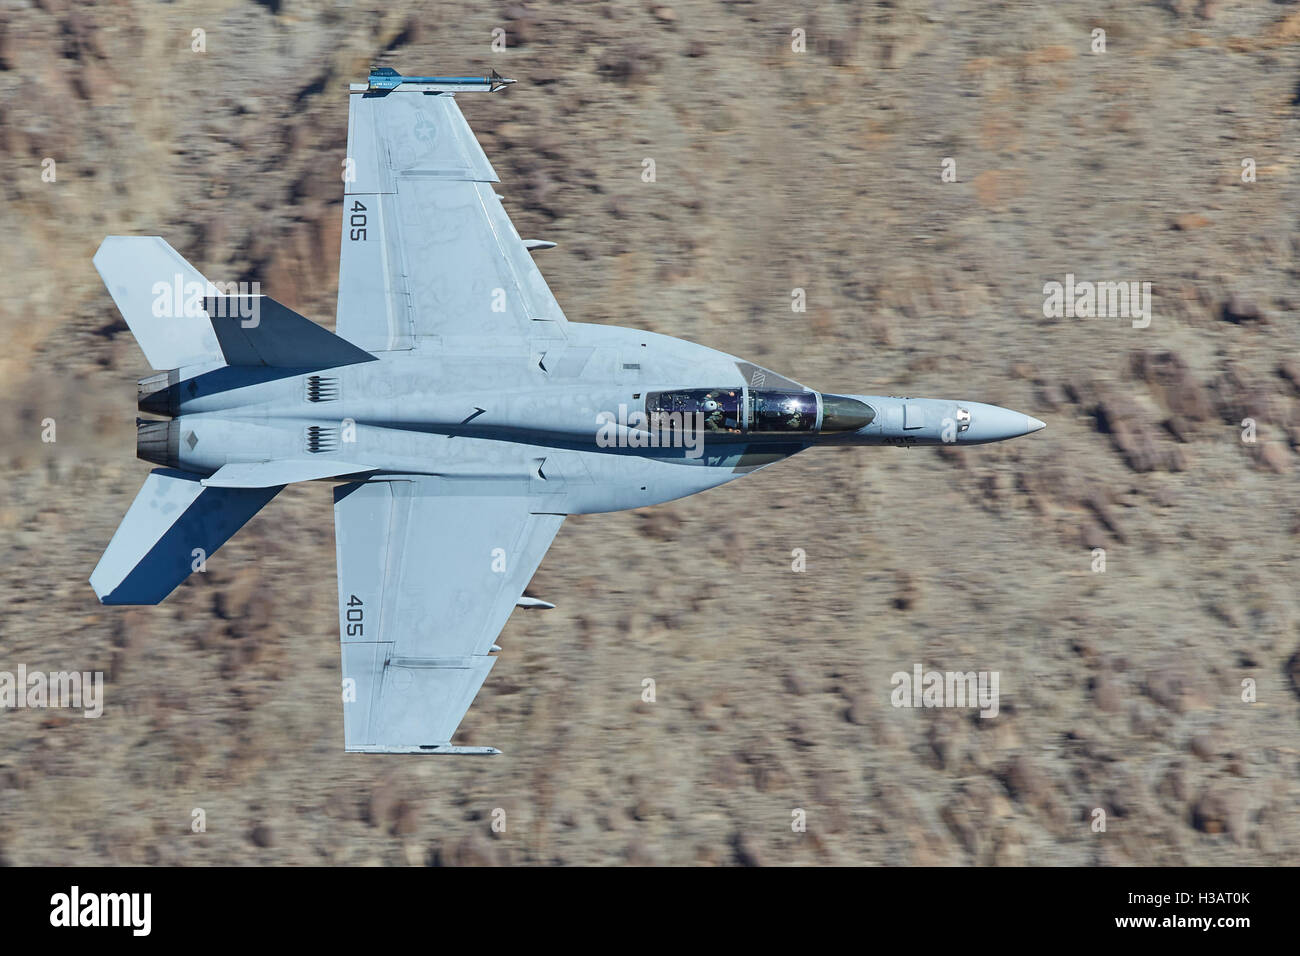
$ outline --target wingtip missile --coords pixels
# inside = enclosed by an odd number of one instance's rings
[[[387,67],[372,67],[366,85],[354,84],[353,89],[359,88],[371,94],[385,94],[404,86],[423,92],[447,92],[476,91],[495,92],[517,81],[502,77],[494,69],[488,76],[404,76],[394,69]]]
[[[503,78],[493,69],[488,79],[491,81],[491,86],[490,91],[494,92],[507,86],[516,84],[516,80],[512,78]]]

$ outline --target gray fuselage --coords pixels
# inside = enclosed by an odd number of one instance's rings
[[[604,512],[655,504],[714,487],[813,445],[968,444],[1000,440],[1036,430],[1042,423],[1015,412],[980,403],[861,395],[826,396],[725,353],[668,336],[617,327],[568,323],[563,338],[540,337],[514,347],[470,335],[411,350],[379,353],[374,361],[322,369],[222,367],[178,369],[150,395],[142,382],[141,409],[170,416],[165,445],[155,440],[140,455],[165,466],[207,475],[226,465],[306,458],[356,464],[376,475],[418,474],[493,482],[501,494],[548,493],[556,513]],[[668,408],[683,412],[670,422]]]

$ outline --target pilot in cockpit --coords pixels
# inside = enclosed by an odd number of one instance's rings
[[[790,431],[796,431],[800,430],[803,424],[803,417],[799,402],[797,398],[790,398],[784,405],[784,410],[787,416],[786,425],[786,429]]]
[[[723,430],[725,411],[720,403],[711,395],[706,397],[702,403],[702,409],[705,415],[705,427],[712,431],[719,431]]]
[[[738,390],[732,389],[707,393],[702,404],[706,416],[705,423],[708,430],[740,433],[739,419],[729,423],[727,417],[729,409],[738,416],[740,397]]]

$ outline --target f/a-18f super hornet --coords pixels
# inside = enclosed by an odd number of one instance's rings
[[[335,334],[268,297],[211,283],[159,237],[107,237],[93,261],[155,373],[139,382],[137,433],[138,457],[156,463],[89,580],[104,604],[157,604],[291,481],[333,480],[346,750],[391,753],[496,753],[492,748],[453,746],[451,738],[496,660],[496,639],[514,606],[552,606],[523,593],[566,515],[639,508],[710,489],[814,446],[979,444],[1022,436],[1044,423],[1006,408],[962,400],[824,394],[732,355],[657,333],[568,321],[531,258],[552,243],[520,239],[494,188],[499,180],[453,98],[457,91],[500,89],[510,82],[499,77],[405,77],[385,68],[352,85]]]

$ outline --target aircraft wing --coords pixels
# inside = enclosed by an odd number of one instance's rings
[[[562,523],[564,515],[535,512],[539,501],[525,496],[449,494],[460,486],[434,477],[343,484],[334,491],[346,751],[394,753],[496,753],[492,748],[451,746],[451,738],[494,663],[495,640]]]
[[[505,211],[492,184],[499,181],[451,93],[429,93],[409,86],[386,93],[353,91],[350,95],[348,154],[343,173],[345,184],[336,333],[370,352],[439,346],[448,336],[563,337],[564,315]]]

